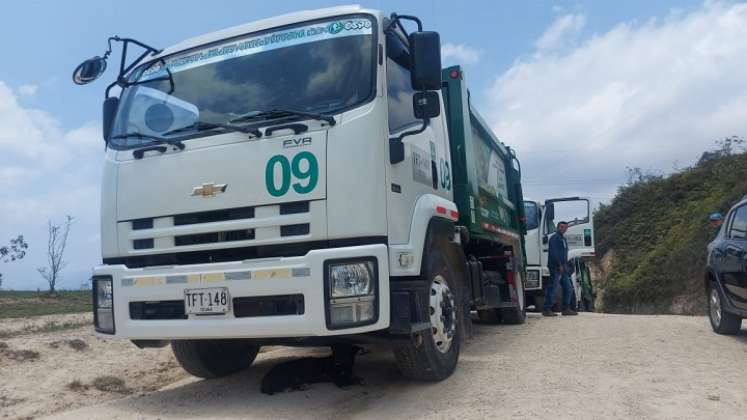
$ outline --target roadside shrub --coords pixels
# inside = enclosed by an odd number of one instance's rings
[[[104,376],[100,376],[94,379],[91,384],[94,388],[100,391],[107,392],[126,393],[129,391],[125,384],[125,382],[123,379],[109,375]]]
[[[78,392],[87,390],[90,387],[77,379],[76,379],[71,382],[67,384],[67,388],[71,390],[72,391]]]
[[[695,166],[669,176],[647,178],[621,188],[610,204],[601,206],[595,215],[595,224],[597,243],[597,255],[601,257],[611,250],[616,252],[609,274],[597,285],[604,290],[602,303],[605,311],[623,313],[704,313],[705,299],[702,285],[706,259],[706,245],[715,237],[715,232],[708,224],[707,217],[710,212],[719,211],[724,213],[747,193],[747,152],[735,155],[719,154],[702,160]],[[673,305],[675,300],[685,303],[679,306]]]
[[[6,357],[11,360],[23,362],[24,361],[32,361],[40,359],[40,353],[36,351],[31,350],[27,350],[6,350],[3,352]]]

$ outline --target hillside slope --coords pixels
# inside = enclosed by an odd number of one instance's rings
[[[606,312],[629,313],[667,313],[690,314],[703,313],[705,307],[702,284],[707,244],[716,234],[706,221],[710,212],[717,211],[724,213],[747,192],[747,153],[733,154],[729,151],[706,152],[697,165],[667,177],[643,176],[630,185],[622,187],[610,204],[601,206],[595,216],[597,255],[603,258],[607,254],[606,271],[597,284],[601,291],[601,309]]]

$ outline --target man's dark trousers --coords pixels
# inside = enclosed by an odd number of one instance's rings
[[[550,312],[555,300],[555,294],[559,283],[562,288],[562,310],[569,309],[572,295],[572,286],[569,277],[566,272],[557,272],[551,271],[549,281],[545,293],[545,299],[543,308],[545,312]]]

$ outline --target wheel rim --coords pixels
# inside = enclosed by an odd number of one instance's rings
[[[430,300],[429,304],[431,328],[435,345],[441,353],[446,353],[450,348],[453,340],[456,327],[456,317],[454,297],[446,281],[441,275],[437,275],[431,283]]]
[[[714,286],[711,290],[710,299],[710,314],[711,318],[715,325],[720,325],[722,315],[721,312],[720,296],[718,292]]]

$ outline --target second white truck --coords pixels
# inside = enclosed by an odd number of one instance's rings
[[[555,233],[557,223],[561,221],[569,222],[569,227],[565,235],[568,246],[568,258],[572,271],[570,276],[574,291],[572,295],[571,305],[573,309],[589,311],[594,311],[594,292],[591,282],[588,259],[595,256],[593,217],[590,199],[581,197],[552,198],[545,201],[524,200],[527,231],[525,237],[527,260],[527,274],[525,288],[528,307],[532,305],[540,312],[546,298],[545,292],[550,276],[548,265],[548,238]],[[557,300],[561,292],[560,287],[555,298]]]

